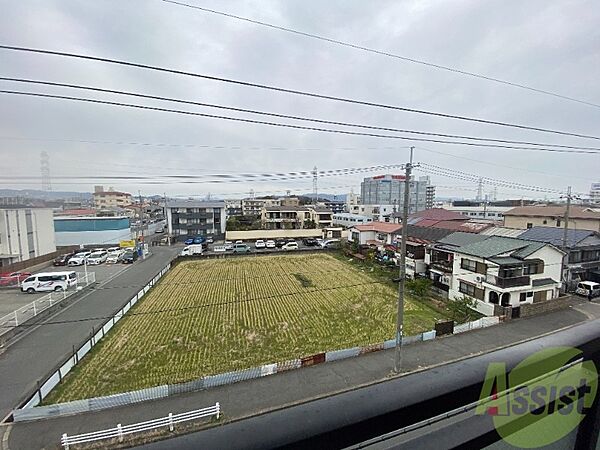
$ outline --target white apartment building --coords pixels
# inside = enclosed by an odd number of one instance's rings
[[[56,251],[56,246],[52,208],[22,208],[0,207],[0,266],[7,265],[47,254]]]
[[[353,226],[370,222],[372,221],[372,218],[367,216],[349,213],[338,213],[333,215],[332,222],[333,226],[339,226],[347,228],[353,227]]]
[[[472,219],[480,219],[502,221],[504,218],[504,213],[514,208],[513,207],[493,206],[483,204],[476,206],[454,206],[445,204],[441,208],[451,211],[459,213]]]

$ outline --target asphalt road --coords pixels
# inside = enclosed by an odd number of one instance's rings
[[[140,260],[101,282],[74,302],[25,333],[0,354],[0,414],[3,418],[37,388],[37,383],[45,377],[60,363],[72,353],[73,346],[78,347],[89,335],[93,327],[98,327],[104,321],[103,317],[112,315],[173,258],[180,248],[164,247],[153,247],[152,251],[153,255],[144,260]],[[93,320],[76,322],[65,324],[44,324],[45,322],[79,320],[83,318],[98,318]]]
[[[45,296],[49,292],[43,292],[31,294],[23,293],[18,286],[16,287],[0,289],[0,317],[8,314],[32,302],[36,299]],[[96,282],[101,283],[107,279],[113,277],[130,266],[119,264],[109,265],[105,264],[94,266],[88,266],[88,272],[94,272],[96,277]],[[85,272],[83,266],[69,267],[60,266],[58,267],[51,266],[41,270],[37,270],[32,273],[49,272],[55,272],[68,271],[72,270],[81,273]]]

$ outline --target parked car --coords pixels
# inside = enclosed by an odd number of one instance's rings
[[[21,291],[29,293],[51,291],[65,291],[72,286],[76,286],[77,282],[77,274],[73,271],[66,272],[49,272],[32,275],[24,280],[21,285]]]
[[[110,247],[105,250],[109,253],[109,254],[117,251],[121,251],[124,250],[120,247],[116,246],[114,247]]]
[[[207,236],[206,239],[206,243],[210,243],[210,244],[214,243],[214,239],[213,236]]]
[[[123,255],[122,259],[122,263],[125,264],[131,264],[135,262],[138,258],[138,254],[137,251],[128,251]]]
[[[283,247],[286,243],[286,240],[282,239],[278,239],[275,241],[275,245],[278,249],[279,248]]]
[[[224,245],[217,245],[213,247],[213,252],[219,253],[227,251],[227,250]]]
[[[241,240],[237,240],[236,239],[235,244],[243,244],[243,241]]]
[[[271,240],[267,240],[265,244],[266,246],[266,248],[276,248],[276,246],[275,241]]]
[[[165,231],[164,227],[159,227],[155,229],[155,234],[165,233],[163,232]]]
[[[195,244],[187,246],[181,251],[180,256],[186,256],[201,255],[203,252],[203,248],[202,244]]]
[[[295,242],[287,242],[284,246],[283,244],[282,249],[286,251],[297,250],[299,249],[297,242],[293,241]]]
[[[68,262],[68,266],[77,266],[82,265],[87,263],[87,258],[91,255],[92,251],[83,251],[85,252],[80,252],[71,257]]]
[[[53,264],[55,266],[65,266],[67,265],[70,258],[75,255],[75,252],[73,252],[69,253],[63,254],[54,259]]]
[[[111,251],[108,255],[106,261],[107,264],[112,264],[120,262],[125,252],[125,251],[120,249],[115,251]]]
[[[304,238],[302,241],[305,246],[319,246],[319,245],[318,241],[314,238]]]
[[[16,286],[20,284],[24,280],[32,274],[28,272],[14,272],[8,273],[0,274],[0,286]]]
[[[234,253],[247,253],[251,252],[251,248],[248,245],[244,244],[236,243],[233,248]]]
[[[257,240],[255,243],[255,248],[258,249],[262,249],[266,248],[266,244],[265,243],[263,240]]]
[[[108,254],[106,251],[102,250],[103,251],[94,252],[89,256],[87,260],[87,264],[92,265],[97,265],[107,261]]]
[[[322,248],[327,249],[329,249],[340,248],[341,244],[340,240],[338,239],[330,239],[324,241],[320,244]]]
[[[194,243],[194,239],[193,238],[189,238],[184,241],[185,246],[186,245],[192,245]]]
[[[577,287],[575,293],[579,295],[587,297],[588,299],[592,299],[600,296],[600,283],[589,281],[582,281],[577,284]]]
[[[233,242],[229,241],[225,241],[224,244],[225,250],[233,250],[234,246]]]
[[[198,237],[193,238],[193,244],[205,244],[207,239],[201,236],[196,236]]]

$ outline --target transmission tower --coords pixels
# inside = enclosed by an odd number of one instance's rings
[[[42,191],[52,191],[51,184],[50,171],[49,156],[46,151],[42,151],[40,155],[40,165],[41,175]]]
[[[315,204],[316,205],[318,197],[318,177],[317,166],[314,166],[312,173],[313,175],[313,204]]]
[[[478,186],[477,191],[476,201],[482,201],[483,199],[483,182],[482,178],[479,178],[478,182]]]

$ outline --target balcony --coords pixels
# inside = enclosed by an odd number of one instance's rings
[[[500,277],[493,275],[485,275],[485,282],[492,285],[502,288],[510,288],[524,286],[529,286],[531,282],[530,276],[520,276],[505,278]]]
[[[431,268],[439,270],[446,273],[452,273],[453,269],[453,262],[451,261],[440,260],[436,261],[432,261],[430,264]]]

